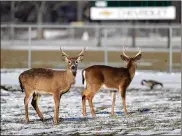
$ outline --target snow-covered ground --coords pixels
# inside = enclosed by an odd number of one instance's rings
[[[163,83],[164,85],[164,87],[173,88],[181,88],[181,73],[169,73],[163,72],[143,71],[136,71],[134,78],[129,87],[130,88],[147,88],[143,86],[141,86],[141,80],[146,79],[150,79],[159,81]],[[20,73],[27,69],[1,69],[1,84],[8,85],[19,85],[18,77]],[[76,82],[74,86],[78,87],[82,86],[82,81],[81,70],[78,70],[76,78]]]
[[[11,91],[6,91],[1,88],[1,134],[11,134],[28,135],[39,134],[43,135],[48,134],[60,134],[67,135],[72,134],[79,135],[102,135],[107,134],[116,135],[129,134],[149,135],[153,134],[157,135],[164,134],[168,134],[181,135],[181,74],[179,73],[146,72],[136,72],[135,76],[127,91],[126,98],[127,96],[127,108],[130,115],[126,118],[123,113],[123,107],[119,93],[117,95],[115,109],[116,115],[113,117],[110,116],[111,104],[111,93],[107,90],[103,90],[96,94],[93,101],[96,111],[96,118],[91,118],[89,106],[87,102],[87,118],[82,118],[81,107],[81,93],[83,89],[81,81],[80,69],[76,78],[76,83],[69,92],[62,96],[60,104],[59,116],[60,118],[60,124],[56,126],[53,125],[53,109],[54,105],[52,96],[46,95],[42,95],[39,102],[39,107],[46,120],[44,123],[39,120],[40,119],[29,102],[29,113],[30,123],[26,125],[24,117],[24,94],[19,90],[18,79],[19,74],[26,69],[1,69],[1,85],[9,87]],[[150,79],[159,81],[164,84],[164,88],[160,89],[150,90],[146,87],[140,85],[141,79]]]

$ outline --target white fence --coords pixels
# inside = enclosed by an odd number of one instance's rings
[[[96,24],[76,25],[52,25],[54,24],[46,25],[42,25],[32,24],[28,25],[22,24],[1,24],[1,48],[24,49],[29,51],[28,60],[28,67],[31,68],[31,50],[55,50],[59,49],[60,45],[63,45],[65,48],[79,50],[85,46],[89,49],[96,50],[105,50],[104,59],[104,63],[107,64],[108,62],[108,50],[117,50],[123,46],[127,46],[131,49],[136,47],[140,47],[143,49],[156,51],[159,50],[165,50],[169,51],[169,71],[172,72],[172,54],[174,50],[180,51],[179,50],[181,47],[181,33],[180,28],[181,28],[180,24],[162,24],[158,25],[142,24],[135,25],[127,24],[129,25],[124,24],[100,25]],[[42,28],[43,35],[42,39],[37,39],[37,30]]]

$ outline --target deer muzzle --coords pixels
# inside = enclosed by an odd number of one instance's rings
[[[74,72],[77,70],[77,67],[74,65],[71,66],[71,71]]]

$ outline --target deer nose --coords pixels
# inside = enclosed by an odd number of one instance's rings
[[[76,68],[76,66],[74,65],[70,67],[72,68],[70,69],[75,70]]]

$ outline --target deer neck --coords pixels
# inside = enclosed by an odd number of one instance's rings
[[[69,83],[70,81],[72,85],[73,84],[75,83],[76,72],[72,72],[69,68],[67,68],[66,73],[66,78]]]
[[[130,79],[132,80],[135,74],[136,66],[136,65],[131,63],[130,61],[127,66],[128,71],[130,75]]]

